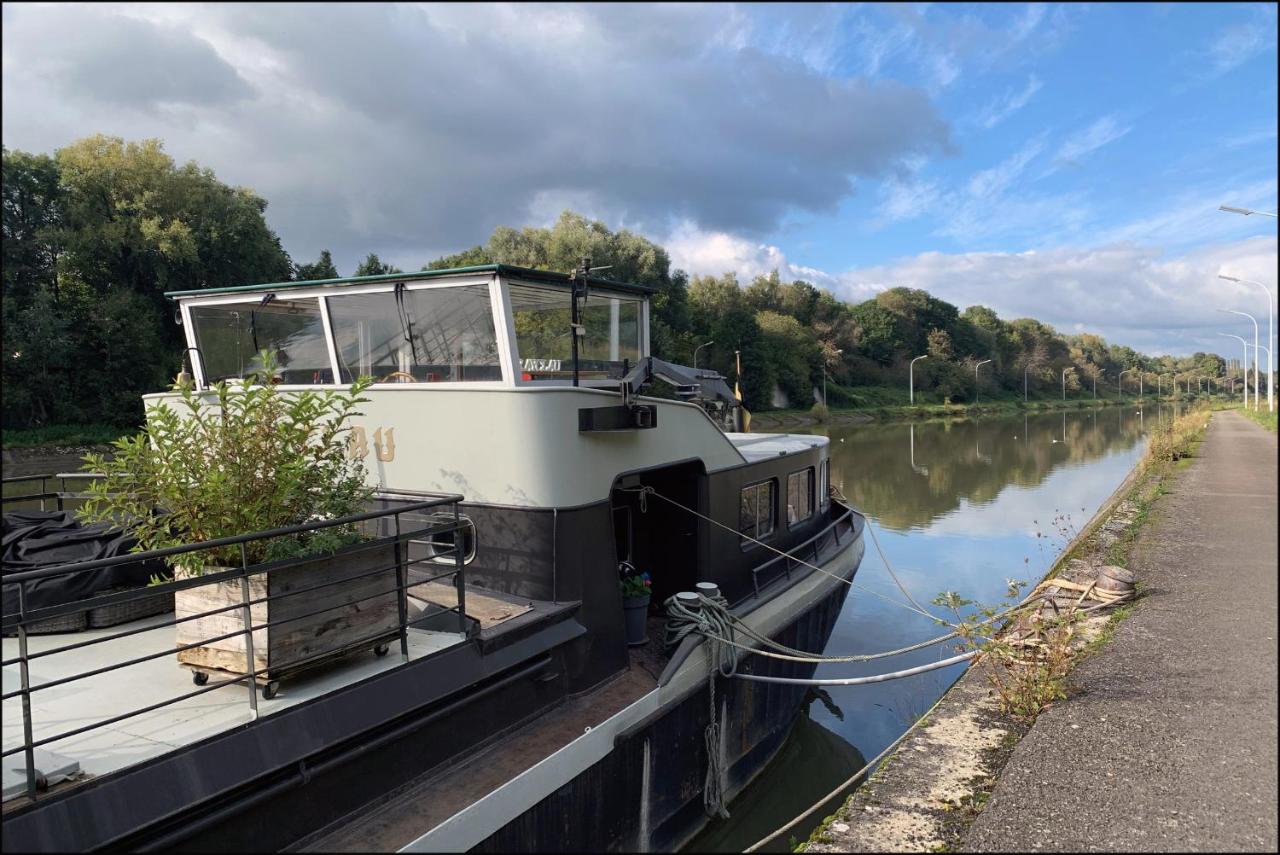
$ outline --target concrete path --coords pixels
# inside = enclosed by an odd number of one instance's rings
[[[1045,712],[1015,750],[988,805],[969,830],[960,851],[1277,851],[1277,438],[1233,411],[1215,414],[1197,459],[1173,481],[1171,493],[1158,501],[1153,519],[1141,533],[1131,562],[1146,595],[1105,650],[1081,664],[1072,675],[1081,693]]]

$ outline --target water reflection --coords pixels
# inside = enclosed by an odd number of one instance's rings
[[[1146,414],[1157,424],[1176,415],[1177,408],[1148,405],[1149,414],[1132,405],[1105,409],[914,424],[839,426],[832,429],[832,482],[867,515],[900,581],[924,604],[945,589],[986,604],[998,602],[1010,577],[1031,581],[1041,578],[1070,538],[1126,476],[1143,452]],[[931,706],[963,672],[964,664],[885,683],[828,689],[837,714],[822,704],[812,705],[803,725],[819,724],[870,758],[881,751]],[[908,610],[871,543],[825,652],[833,654],[870,653],[906,646],[938,634],[934,622]],[[779,805],[763,802],[746,811],[732,804],[733,819],[717,827],[722,835],[739,822],[753,829],[731,839],[744,846],[785,823],[808,805],[782,808],[781,798],[806,786],[806,764],[830,763],[829,757],[813,749],[790,775],[769,770]],[[817,677],[857,677],[908,668],[952,656],[955,649],[942,645],[887,660],[818,667]],[[699,839],[697,848],[728,851],[727,838]],[[860,767],[850,762],[834,780],[838,783]],[[806,838],[811,826],[794,830],[797,839]],[[815,824],[831,810],[818,811]]]
[[[856,506],[872,514],[882,526],[898,532],[922,528],[958,510],[965,503],[976,505],[991,503],[1007,486],[1034,487],[1044,482],[1056,469],[1088,463],[1114,451],[1132,447],[1143,433],[1142,412],[1116,407],[1113,421],[1098,418],[1098,412],[1068,412],[986,420],[834,427],[832,431],[832,480]]]

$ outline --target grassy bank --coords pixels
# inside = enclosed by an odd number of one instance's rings
[[[1237,409],[1244,415],[1273,433],[1277,433],[1277,412],[1269,412],[1265,409],[1254,410],[1250,408],[1238,407]]]
[[[762,428],[816,424],[825,421],[837,424],[870,421],[910,421],[935,419],[1067,410],[1086,410],[1122,404],[1131,406],[1144,404],[1171,403],[1178,399],[1168,397],[1157,400],[1154,395],[1143,398],[1069,398],[1065,401],[1059,398],[1034,398],[1025,402],[1021,399],[998,399],[967,404],[925,403],[909,404],[905,395],[901,395],[902,401],[881,401],[855,407],[832,407],[826,420],[812,410],[790,409],[774,410],[752,414],[752,426]],[[895,396],[889,390],[877,389],[879,399],[890,399]]]
[[[120,437],[133,434],[136,429],[119,427],[103,424],[89,424],[85,425],[60,425],[27,429],[4,429],[1,435],[3,450],[19,449],[80,447],[109,444]]]

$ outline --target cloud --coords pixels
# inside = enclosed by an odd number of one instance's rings
[[[1240,325],[1211,311],[1215,308],[1235,308],[1263,316],[1266,300],[1252,287],[1217,280],[1218,272],[1275,284],[1277,244],[1275,236],[1260,236],[1169,257],[1156,248],[1129,243],[1118,243],[1092,248],[1062,247],[1044,251],[943,254],[933,251],[887,264],[837,273],[837,295],[860,301],[885,288],[899,286],[921,288],[961,308],[976,304],[988,305],[1004,318],[1034,317],[1064,332],[1090,331],[1146,352],[1190,353],[1199,350],[1225,352],[1218,331],[1230,331]]]
[[[1275,5],[1261,5],[1248,7],[1251,13],[1251,19],[1232,24],[1216,33],[1206,50],[1211,76],[1225,74],[1266,51],[1275,49],[1277,16]]]
[[[987,130],[992,128],[1027,105],[1043,86],[1042,81],[1032,73],[1023,89],[1011,89],[991,101],[981,110],[976,118],[976,123]]]
[[[1063,166],[1080,166],[1082,161],[1086,156],[1108,144],[1117,140],[1129,133],[1131,126],[1123,125],[1113,114],[1100,118],[1083,130],[1073,135],[1061,144],[1054,158],[1048,174]]]
[[[829,213],[854,192],[854,179],[892,174],[904,158],[950,151],[950,129],[922,89],[891,81],[824,75],[820,50],[806,62],[756,47],[739,10],[694,6],[323,5],[6,7],[4,34],[4,143],[13,148],[48,151],[96,131],[136,138],[158,135],[178,160],[195,159],[229,182],[251,186],[270,201],[268,216],[292,254],[305,260],[328,246],[344,273],[370,250],[403,267],[484,240],[495,226],[551,218],[563,206],[655,233],[687,220],[706,230],[761,237],[794,212]],[[185,66],[174,53],[183,50],[198,58]],[[170,110],[171,101],[199,109]]]

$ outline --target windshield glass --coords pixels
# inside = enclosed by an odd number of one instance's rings
[[[521,375],[524,380],[568,379],[572,377],[572,353],[570,296],[568,290],[511,284],[510,295]],[[612,294],[591,293],[580,307],[584,332],[579,341],[579,375],[584,380],[622,377],[623,359],[633,366],[641,356],[641,300]]]
[[[501,381],[501,370],[488,284],[335,296],[327,299],[342,381],[350,382],[361,376],[371,376],[378,382]]]
[[[260,352],[265,349],[277,350],[280,381],[289,384],[317,384],[333,382],[330,360],[318,302],[314,299],[296,300],[258,299],[252,302],[207,306],[193,306],[189,311],[208,384],[231,378],[240,378],[261,367]]]

